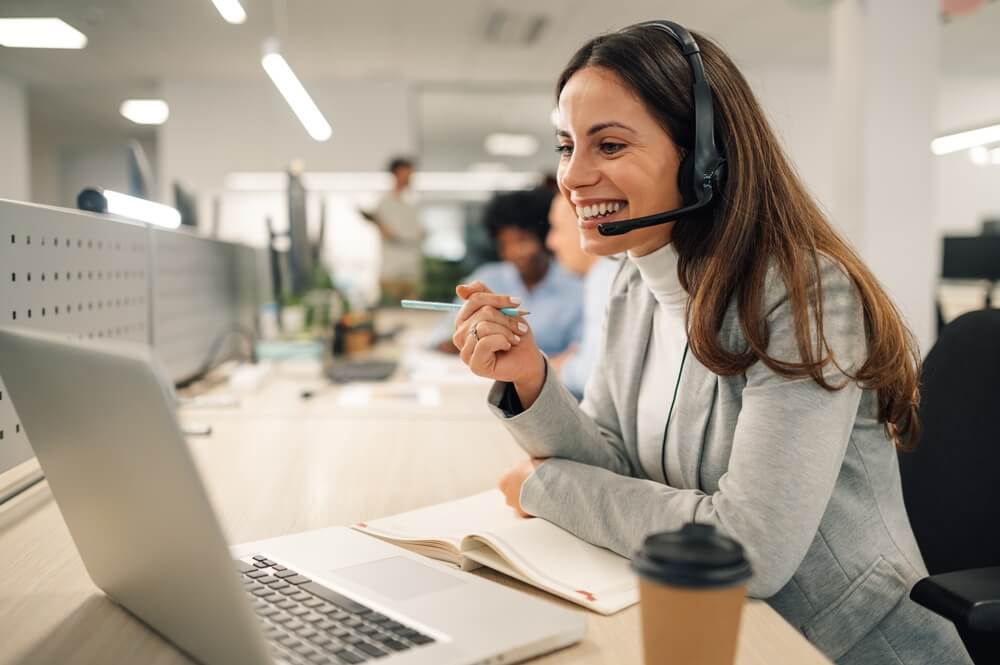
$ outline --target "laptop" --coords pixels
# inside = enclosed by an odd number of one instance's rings
[[[511,663],[570,645],[583,638],[586,619],[579,613],[424,558],[347,528],[333,527],[250,543],[229,548],[172,410],[172,390],[145,346],[69,341],[64,336],[0,329],[0,365],[4,382],[91,580],[111,598],[185,653],[206,665],[320,664],[459,665]]]

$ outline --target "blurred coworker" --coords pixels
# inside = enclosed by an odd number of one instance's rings
[[[390,163],[388,169],[394,177],[393,189],[383,197],[371,215],[366,215],[377,227],[382,239],[382,259],[380,277],[383,300],[397,302],[401,299],[418,297],[423,282],[423,257],[421,249],[425,234],[419,222],[417,208],[410,199],[409,184],[415,166],[409,158],[396,157]]]
[[[479,282],[497,292],[510,294],[521,299],[520,308],[530,311],[531,326],[540,349],[547,355],[557,355],[579,340],[583,317],[583,282],[552,260],[544,245],[549,228],[548,213],[555,192],[546,186],[531,190],[496,194],[487,207],[484,223],[495,243],[501,261],[483,264],[465,279],[464,283]],[[441,351],[454,354],[459,353],[452,341],[455,316],[445,318],[435,332],[432,343]]]
[[[546,245],[554,254],[558,263],[570,273],[583,277],[584,301],[582,332],[579,345],[574,343],[565,351],[550,359],[550,365],[556,369],[563,383],[578,399],[583,397],[585,385],[599,351],[604,325],[604,321],[611,283],[620,263],[612,258],[601,257],[584,252],[582,248],[577,212],[564,196],[558,195],[552,201],[548,217],[551,228],[546,239]]]

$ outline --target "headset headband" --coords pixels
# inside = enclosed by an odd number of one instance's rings
[[[711,191],[705,192],[705,185],[711,186],[705,179],[710,177],[721,160],[715,143],[714,132],[714,113],[712,93],[705,76],[703,62],[697,42],[688,30],[675,22],[663,20],[640,23],[639,26],[656,28],[668,34],[680,47],[690,66],[692,77],[693,102],[695,121],[695,137],[693,150],[694,182],[696,196],[700,202],[705,194],[710,195]]]

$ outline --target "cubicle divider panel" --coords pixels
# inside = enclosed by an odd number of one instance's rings
[[[273,286],[269,253],[266,248],[237,245],[238,249],[237,269],[240,292],[241,319],[252,325],[256,322],[260,307],[267,303],[272,303],[276,300]]]
[[[150,340],[150,281],[148,257],[149,233],[145,226],[71,210],[0,200],[0,326],[64,334],[71,339],[123,340],[148,344]],[[30,446],[2,380],[2,370],[0,366],[0,473],[33,457]]]
[[[249,259],[247,253],[254,251],[242,246],[203,238],[189,233],[152,230],[153,298],[153,347],[170,376],[176,383],[191,378],[207,366],[235,353],[239,345],[251,342],[239,338],[239,330],[252,331],[255,297],[251,294],[245,279],[252,277],[242,267]]]

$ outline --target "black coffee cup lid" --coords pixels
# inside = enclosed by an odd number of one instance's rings
[[[752,570],[739,543],[718,533],[713,525],[688,523],[678,531],[655,533],[646,538],[641,549],[633,558],[632,567],[640,576],[655,582],[677,586],[697,588],[732,586],[746,581],[752,576]]]

